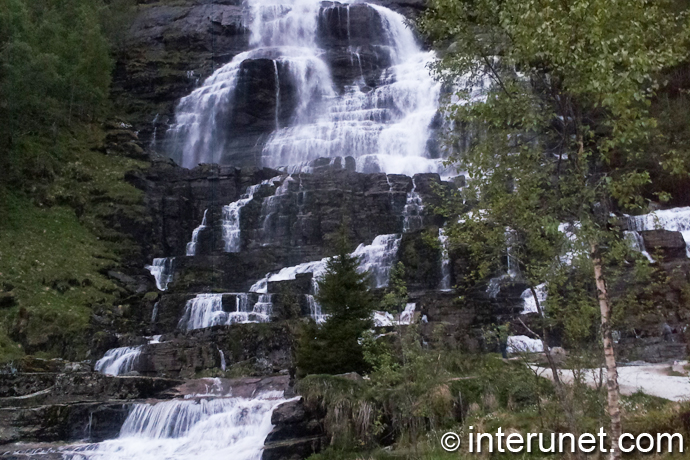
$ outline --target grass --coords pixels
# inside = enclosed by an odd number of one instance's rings
[[[127,237],[110,228],[106,219],[114,212],[131,212],[133,219],[142,216],[142,193],[123,180],[125,172],[145,164],[126,158],[106,155],[93,149],[101,144],[104,134],[99,126],[87,125],[58,139],[59,148],[51,148],[55,173],[51,181],[38,181],[31,186],[31,192],[5,190],[3,197],[3,218],[0,224],[0,291],[11,291],[16,301],[14,306],[0,310],[0,362],[15,359],[26,352],[46,357],[62,356],[74,359],[84,359],[92,308],[97,305],[111,306],[118,298],[121,289],[104,274],[116,265],[132,243]],[[42,144],[38,141],[33,147],[40,149]]]

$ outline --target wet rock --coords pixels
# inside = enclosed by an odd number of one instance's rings
[[[661,252],[665,258],[686,258],[686,245],[682,235],[680,232],[669,231],[665,230],[652,230],[640,232],[644,240],[645,247],[650,254],[654,254],[657,250]]]
[[[306,407],[302,398],[286,402],[277,407],[272,414],[271,423],[275,426],[265,440],[264,449],[262,460],[302,460],[319,451],[327,445],[323,427],[323,414]]]

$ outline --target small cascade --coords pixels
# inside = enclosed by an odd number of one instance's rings
[[[413,188],[407,195],[407,201],[403,211],[403,232],[407,233],[408,232],[420,229],[423,225],[423,217],[422,213],[424,208],[421,196],[417,193],[415,184],[413,178]]]
[[[416,308],[416,303],[407,303],[405,309],[400,315],[399,324],[404,325],[408,325],[413,323],[414,319],[414,315]]]
[[[407,303],[404,311],[399,314],[397,321],[394,315],[388,312],[380,311],[374,311],[372,319],[375,327],[385,327],[399,325],[409,325],[414,323],[414,315],[416,307],[416,303]]]
[[[190,330],[209,327],[225,323],[227,319],[227,313],[223,311],[222,304],[222,294],[198,294],[195,298],[191,299],[186,303],[184,313],[178,324],[178,328],[184,330]]]
[[[253,312],[257,315],[261,315],[262,318],[265,318],[265,322],[269,320],[271,315],[273,311],[272,294],[260,294],[258,300],[255,304],[253,308]]]
[[[207,214],[208,210],[205,210],[203,216],[202,222],[198,227],[193,230],[191,242],[187,243],[186,250],[186,256],[196,256],[196,245],[197,247],[199,233],[203,230],[207,228]]]
[[[629,230],[637,232],[662,229],[681,233],[686,244],[686,254],[690,258],[690,207],[681,207],[664,210],[660,210],[647,214],[639,216],[627,216]]]
[[[166,290],[168,285],[173,279],[173,271],[174,257],[169,258],[155,258],[152,265],[146,265],[145,268],[148,269],[151,274],[155,279],[157,288],[162,291]]]
[[[387,286],[389,281],[391,268],[396,259],[402,236],[398,234],[378,235],[370,245],[366,245],[360,244],[358,248],[351,254],[356,257],[360,257],[360,270],[370,272],[374,283],[374,287],[379,288]]]
[[[109,350],[106,353],[101,359],[97,361],[94,368],[96,372],[99,372],[108,375],[112,375],[116,376],[125,374],[133,371],[142,351],[142,346],[136,347],[122,347]]]
[[[323,314],[321,305],[315,299],[314,295],[306,294],[306,299],[309,306],[310,313],[310,317],[318,324],[325,322],[328,317],[328,315]]]
[[[118,438],[96,444],[78,446],[70,450],[63,450],[64,458],[75,460],[156,460],[160,459],[193,460],[200,458],[244,460],[260,460],[265,440],[272,428],[271,417],[274,409],[285,401],[282,392],[270,392],[251,399],[242,398],[193,396],[183,400],[179,399],[151,404],[143,403],[134,405],[122,427]]]
[[[624,231],[624,238],[628,243],[633,250],[639,252],[647,258],[650,263],[654,263],[655,261],[648,252],[645,247],[644,239],[640,233],[636,231]]]
[[[447,291],[451,290],[451,279],[450,262],[448,246],[448,237],[445,233],[445,231],[443,228],[439,228],[439,235],[438,237],[441,248],[441,274],[442,278],[438,288],[443,291]]]
[[[154,323],[156,320],[158,314],[159,308],[159,302],[161,301],[156,301],[152,312],[151,323]]]
[[[225,293],[223,294],[200,294],[186,303],[184,313],[178,324],[178,328],[187,331],[221,325],[229,325],[239,323],[246,323],[269,322],[272,311],[272,304],[269,296],[261,297],[251,308],[248,293]],[[227,312],[223,310],[223,296],[235,296],[235,311]]]
[[[523,305],[522,314],[531,313],[538,313],[537,304],[532,293],[531,289],[527,289],[522,292],[521,297],[523,301]],[[547,297],[548,290],[545,282],[536,286],[535,289],[539,303],[543,311],[543,304]]]
[[[261,182],[260,184],[249,186],[239,200],[223,207],[222,212],[222,237],[225,243],[224,252],[239,252],[241,249],[241,224],[240,219],[241,213],[241,209],[253,199],[256,192],[263,186],[272,185],[281,178],[278,176]]]
[[[370,245],[360,244],[351,256],[360,257],[360,271],[370,271],[374,287],[378,288],[387,286],[392,265],[395,261],[402,238],[400,234],[378,235]],[[276,273],[270,274],[259,280],[250,288],[250,292],[261,293],[267,293],[268,282],[292,280],[297,274],[312,273],[314,284],[325,273],[328,257],[317,261],[306,262],[292,267],[285,267]]]
[[[150,143],[150,147],[152,150],[156,148],[157,140],[157,125],[160,113],[157,113],[154,118],[152,122],[153,129],[152,133],[152,137]]]
[[[225,356],[223,352],[219,347],[218,349],[219,353],[221,362],[221,369],[224,373],[226,370],[227,366]]]
[[[290,183],[295,182],[291,175],[288,175],[280,186],[276,188],[274,195],[264,198],[262,205],[261,216],[262,226],[261,235],[262,245],[270,244],[273,240],[273,220],[279,213],[283,197],[289,194]]]
[[[223,207],[222,212],[222,237],[225,243],[224,248],[225,252],[239,252],[241,248],[241,244],[240,213],[242,208],[253,199],[254,193],[260,188],[261,184],[248,187],[246,191],[239,200]]]
[[[541,340],[531,338],[523,335],[517,336],[509,336],[507,339],[507,353],[540,353],[544,351],[543,344]]]

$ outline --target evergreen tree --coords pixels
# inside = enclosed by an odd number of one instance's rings
[[[359,271],[359,259],[349,254],[344,243],[340,248],[338,255],[328,260],[325,274],[319,282],[319,291],[316,298],[329,318],[320,327],[314,324],[307,326],[301,337],[297,360],[300,374],[336,374],[350,372],[364,372],[369,367],[365,361],[360,341],[364,332],[372,326],[371,316],[374,308],[374,303],[369,288],[369,273]]]

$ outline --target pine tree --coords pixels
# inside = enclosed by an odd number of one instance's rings
[[[299,374],[337,374],[349,372],[364,372],[369,367],[365,361],[360,340],[364,332],[372,326],[371,317],[374,305],[369,288],[369,273],[359,271],[359,259],[348,253],[342,244],[338,255],[328,260],[325,274],[319,282],[319,291],[316,298],[329,318],[320,327],[313,324],[306,327],[300,340],[297,358]]]

